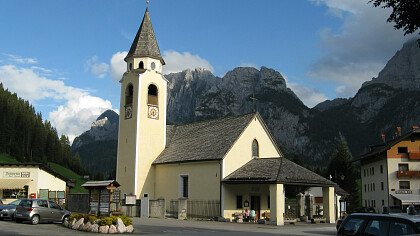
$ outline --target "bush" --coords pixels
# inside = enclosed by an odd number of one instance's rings
[[[127,225],[132,225],[132,219],[127,216],[120,216],[102,217],[98,218],[95,214],[86,214],[72,213],[69,218],[69,221],[72,221],[74,219],[78,220],[82,218],[84,218],[84,223],[91,222],[91,224],[95,224],[96,223],[100,225],[100,226],[111,225],[116,225],[117,223],[118,218],[120,218],[124,224],[124,225],[129,226]]]

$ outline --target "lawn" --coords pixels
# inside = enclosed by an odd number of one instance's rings
[[[72,193],[85,193],[88,191],[84,188],[80,186],[85,183],[88,180],[86,180],[81,176],[67,168],[55,163],[49,162],[48,165],[51,169],[69,179],[74,180],[76,181],[75,185],[76,186],[69,191]]]

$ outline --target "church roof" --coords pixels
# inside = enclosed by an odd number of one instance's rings
[[[233,116],[205,121],[202,121],[184,125],[171,126],[167,126],[167,144],[165,149],[157,158],[152,164],[160,164],[181,162],[198,161],[221,160],[233,145],[238,138],[254,117],[257,116],[257,113],[251,113],[240,116]]]
[[[277,157],[275,158],[257,158],[253,159],[223,179],[223,182],[228,183],[279,183],[295,185],[327,186],[335,186],[335,183],[291,161],[283,157]]]
[[[149,14],[148,8],[146,10],[143,19],[138,31],[127,55],[124,60],[127,61],[128,58],[133,56],[140,57],[148,57],[160,60],[163,65],[165,64],[160,52],[155,35]]]

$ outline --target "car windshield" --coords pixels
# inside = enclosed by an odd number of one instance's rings
[[[12,202],[7,205],[16,205],[14,206],[20,205],[18,204],[22,201],[20,200],[16,200]]]

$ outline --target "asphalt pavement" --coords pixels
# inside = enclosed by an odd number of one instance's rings
[[[133,223],[135,230],[134,235],[189,235],[212,236],[219,236],[223,235],[233,236],[256,235],[260,236],[279,235],[313,235],[336,235],[335,224],[320,224],[300,223],[293,225],[278,226],[254,224],[250,223],[232,223],[208,221],[190,220],[164,219],[147,219],[133,218]],[[62,236],[69,235],[92,235],[92,233],[77,231],[66,228],[58,224],[44,224],[32,225],[28,222],[18,223],[8,220],[0,221],[0,235],[58,235]]]

